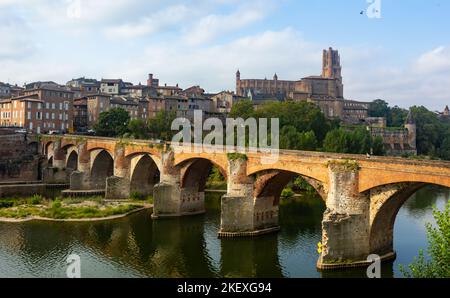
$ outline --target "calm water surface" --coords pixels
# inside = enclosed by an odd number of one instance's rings
[[[281,233],[250,239],[218,239],[217,234],[220,222],[220,195],[208,194],[206,199],[207,213],[201,216],[167,220],[152,221],[149,212],[142,212],[121,220],[99,223],[62,223],[32,222],[20,224],[8,224],[0,223],[0,277],[65,277],[67,256],[71,254],[80,254],[82,277],[300,277],[326,277],[365,276],[365,270],[356,269],[321,273],[316,270],[315,265],[318,257],[316,246],[321,238],[321,223],[324,206],[320,199],[314,196],[309,196],[283,201],[280,207]],[[450,199],[450,190],[428,187],[415,194],[401,209],[396,219],[394,239],[398,260],[383,265],[383,277],[402,277],[397,265],[410,263],[420,248],[426,248],[427,244],[425,228],[425,222],[433,222],[432,213],[433,203],[440,208]]]

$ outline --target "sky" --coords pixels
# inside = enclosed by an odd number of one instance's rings
[[[48,80],[64,83],[73,78],[84,76],[90,78],[121,78],[127,81],[145,84],[148,74],[152,73],[163,83],[185,87],[200,85],[208,92],[235,89],[235,73],[239,68],[242,78],[272,78],[276,72],[279,79],[294,80],[321,73],[322,50],[329,47],[339,50],[343,69],[344,95],[347,99],[366,101],[381,98],[393,105],[404,107],[423,105],[432,110],[442,111],[450,102],[450,1],[444,0],[303,0],[189,0],[185,1],[167,0],[0,0],[0,81],[22,85],[33,81]]]

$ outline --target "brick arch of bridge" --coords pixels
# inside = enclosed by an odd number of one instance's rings
[[[106,151],[114,160],[115,144],[108,143],[106,144],[100,144],[96,142],[87,142],[86,149],[87,151],[91,153],[91,160],[92,158],[92,152],[99,151],[97,150],[102,150]]]
[[[371,253],[382,255],[393,252],[393,240],[395,220],[399,211],[406,201],[411,198],[413,194],[425,186],[434,184],[418,182],[405,182],[401,183],[396,183],[378,186],[366,191],[365,193],[370,199],[370,234],[369,243]]]
[[[91,181],[93,189],[104,189],[106,186],[106,178],[113,176],[114,172],[114,159],[112,154],[108,151],[104,149],[100,148],[95,148],[90,150],[91,162],[90,173]]]
[[[362,168],[359,173],[359,192],[363,193],[369,190],[386,185],[404,183],[423,183],[439,185],[445,187],[450,187],[450,166],[448,165],[441,167],[428,168],[424,167],[419,167],[415,172],[413,168],[402,171],[400,164],[399,166],[400,170],[382,169],[368,169]]]
[[[320,196],[325,203],[327,194],[325,190],[322,182],[310,177],[305,176],[295,172],[280,170],[264,170],[253,174],[251,174],[255,176],[255,180],[253,196],[256,200],[263,198],[265,199],[269,199],[271,204],[276,207],[279,203],[280,197],[283,190],[293,179],[299,176],[303,178],[306,182],[312,186]]]
[[[266,165],[256,160],[250,159],[248,163],[247,170],[247,175],[249,176],[264,172],[267,173],[277,173],[275,172],[287,173],[282,176],[288,176],[297,175],[306,178],[307,182],[311,184],[319,193],[325,200],[328,189],[328,183],[329,179],[328,174],[328,170],[326,164],[318,163],[311,164],[300,162],[292,162],[280,161],[273,164],[268,164]],[[286,180],[281,177],[276,179]]]
[[[148,153],[133,153],[133,154],[126,156],[126,162],[128,163],[130,172],[129,176],[130,178],[130,192],[138,193],[142,195],[149,195],[153,193],[153,189],[155,184],[159,183],[160,179],[161,171],[161,162],[157,157],[152,155]]]
[[[213,166],[216,166],[226,181],[227,181],[227,175],[226,168],[215,160],[204,158],[189,158],[175,164],[176,167],[180,169],[180,178],[181,188],[193,189],[199,192],[204,192],[206,185],[207,180]]]
[[[162,155],[160,150],[156,148],[147,146],[126,146],[124,152],[124,154],[127,160],[131,162],[131,161],[137,157],[141,157],[145,155],[148,155],[153,161],[157,166],[158,169],[161,173],[162,169]],[[130,168],[131,169],[130,174],[134,171]]]

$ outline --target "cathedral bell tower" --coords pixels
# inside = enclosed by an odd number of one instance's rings
[[[322,77],[325,78],[332,79],[336,79],[337,81],[336,87],[337,97],[343,98],[343,90],[342,69],[340,61],[340,56],[338,51],[331,48],[331,47],[327,50],[323,50],[323,56]]]

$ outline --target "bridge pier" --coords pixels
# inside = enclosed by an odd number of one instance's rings
[[[108,177],[106,178],[105,199],[129,199],[130,197],[131,182],[129,177],[130,175],[130,165],[125,156],[125,151],[124,147],[120,145],[116,145],[114,155],[114,176]]]
[[[247,160],[243,159],[228,160],[228,184],[227,194],[222,197],[221,204],[221,222],[220,226],[219,237],[238,237],[255,236],[277,231],[279,230],[278,221],[278,217],[272,217],[272,220],[264,221],[260,220],[259,214],[270,214],[268,210],[273,208],[273,204],[266,204],[268,200],[258,199],[258,204],[254,197],[254,177],[247,177]]]
[[[171,151],[163,154],[163,162],[160,183],[156,184],[153,189],[154,205],[152,217],[155,219],[169,217],[176,217],[196,215],[205,213],[204,200],[204,192],[199,192],[197,188],[182,188],[181,183],[181,170],[173,164],[174,158],[174,153]]]
[[[87,190],[91,190],[91,178],[90,171],[91,167],[90,160],[90,153],[87,149],[87,142],[82,143],[78,144],[78,162],[77,171],[73,171],[70,176],[70,190],[73,191]]]
[[[330,185],[327,200],[327,208],[324,214],[322,225],[322,252],[316,266],[320,269],[329,269],[343,267],[347,267],[366,262],[366,258],[370,253],[370,224],[369,219],[370,199],[368,195],[359,193],[358,188],[359,171],[357,163],[334,161],[329,163],[328,171]]]
[[[61,149],[61,140],[56,140],[53,144],[53,163],[52,167],[48,167],[43,169],[43,180],[47,183],[60,183],[64,184],[69,182],[70,178],[70,174],[66,170],[66,156],[65,152]]]

